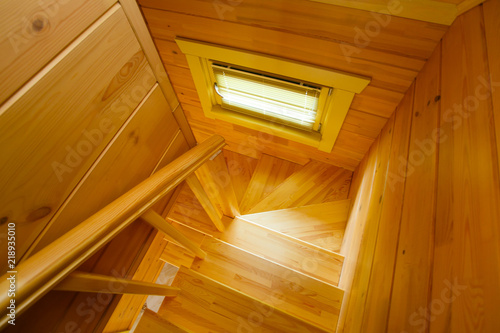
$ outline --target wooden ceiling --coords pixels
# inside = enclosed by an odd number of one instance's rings
[[[197,140],[201,141],[215,133],[222,135],[226,138],[228,149],[256,158],[265,153],[303,164],[311,158],[351,169],[357,166],[417,75],[447,29],[446,25],[387,15],[314,1],[302,0],[138,0],[172,83]],[[371,77],[371,83],[361,94],[356,95],[332,152],[326,153],[305,145],[220,121],[205,119],[185,57],[174,42],[175,37],[183,37],[262,53]]]

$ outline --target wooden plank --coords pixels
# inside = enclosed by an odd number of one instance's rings
[[[2,155],[0,162],[0,187],[5,190],[0,194],[1,203],[0,216],[17,223],[17,255],[20,259],[28,248],[108,143],[153,85],[154,78],[120,7],[116,5],[73,42],[61,56],[55,58],[47,68],[33,79],[29,85],[0,107],[0,148]]]
[[[202,206],[217,230],[223,232],[225,229],[221,219],[223,215],[221,211],[217,209],[211,201],[201,183],[196,175],[192,174],[186,178],[186,182],[189,186],[198,200]]]
[[[170,297],[174,297],[178,295],[179,289],[174,287],[164,286],[152,283],[117,278],[99,274],[87,273],[75,271],[70,274],[54,288],[54,290],[86,292],[95,293],[128,294],[153,295],[157,295]],[[122,284],[124,288],[116,289],[105,289],[114,283]]]
[[[209,254],[205,260],[196,260],[190,268],[195,271],[228,286],[271,305],[282,311],[311,323],[328,331],[334,331],[342,302],[343,291],[336,287],[326,284],[285,267],[279,265],[212,238],[207,238],[201,247]]]
[[[392,292],[388,326],[388,330],[409,330],[414,329],[414,324],[409,320],[410,316],[420,308],[424,308],[430,303],[429,294],[432,270],[432,258],[434,254],[434,235],[436,207],[437,174],[438,164],[438,145],[435,132],[438,127],[438,121],[440,109],[441,84],[440,80],[441,48],[437,48],[435,52],[419,75],[416,82],[411,133],[407,167],[406,186],[401,221],[401,225]]]
[[[68,274],[129,225],[144,211],[148,209],[165,194],[180,184],[187,176],[191,174],[211,156],[225,145],[221,136],[214,136],[181,156],[169,165],[142,182],[74,228],[42,250],[28,258],[17,266],[17,284],[19,288],[16,294],[16,302],[20,303],[16,307],[18,315],[37,300]],[[9,300],[7,296],[0,296],[0,302],[8,304]],[[2,326],[7,325],[7,316],[1,322]],[[1,284],[6,284],[2,288],[7,287],[8,282],[6,278]]]
[[[350,181],[352,173],[341,168],[314,161],[312,161],[291,176],[271,193],[247,212],[250,214],[274,210],[294,207],[322,202],[326,191],[337,191],[345,194],[344,198],[347,198]],[[342,198],[341,194],[338,199]]]
[[[168,218],[192,228],[203,232],[209,234],[217,233],[218,231],[208,215],[187,184],[183,184],[182,189],[176,201],[168,215]]]
[[[441,332],[443,328],[456,332],[475,331],[499,331],[500,325],[497,316],[500,297],[500,230],[497,222],[500,218],[500,190],[493,118],[492,101],[482,78],[487,78],[489,74],[487,43],[484,33],[481,7],[476,7],[457,19],[443,41],[442,82],[442,104],[441,127],[446,138],[440,149],[440,159],[438,201],[438,216],[442,221],[436,231],[436,253],[432,286],[432,299],[441,300],[444,306],[429,328],[431,332]],[[472,108],[465,103],[471,100],[475,101]],[[455,105],[464,106],[460,111]]]
[[[155,76],[169,104],[171,110],[175,110],[179,104],[161,60],[140,10],[136,2],[132,0],[119,0],[120,3],[127,17],[148,60],[148,61],[152,68]]]
[[[0,105],[47,64],[89,26],[115,4],[116,0],[101,0],[92,2],[81,0],[66,2],[61,1],[53,2],[46,2],[24,1],[21,6],[17,0],[5,0],[0,4],[0,49],[2,49],[2,56],[0,60]]]
[[[445,25],[451,25],[459,13],[456,5],[450,3],[438,1],[431,1],[425,0],[416,2],[411,0],[401,0],[396,7],[395,5],[382,0],[374,1],[369,1],[357,0],[353,1],[339,0],[310,0],[313,1],[339,6],[373,12],[381,13],[385,13],[388,15],[393,15],[398,17]]]
[[[364,27],[370,21],[377,22],[380,29],[376,35],[370,32],[369,45],[362,45],[366,48],[372,48],[382,50],[387,50],[386,53],[403,54],[414,57],[428,58],[436,44],[446,31],[446,26],[437,24],[429,24],[422,21],[405,19],[392,15],[389,19],[383,15],[377,19],[367,11],[312,2],[276,0],[271,3],[261,0],[249,0],[233,6],[222,4],[214,7],[212,1],[202,0],[189,0],[181,2],[156,0],[140,0],[141,7],[154,8],[222,21],[235,22],[243,25],[264,27],[270,30],[290,31],[297,35],[318,37],[322,39],[333,40],[355,45],[360,38],[358,30],[345,27]],[[403,5],[393,7],[383,2],[384,10],[404,10]],[[440,6],[453,8],[456,6],[435,2],[436,6]],[[285,16],[283,12],[283,8],[287,8]],[[426,11],[428,15],[432,15],[430,11]],[[402,36],[401,31],[406,31]]]
[[[301,169],[300,165],[281,159],[265,154],[263,154],[258,161],[257,165],[243,197],[241,203],[241,207],[240,207],[242,214],[246,214],[248,212],[263,199],[267,197],[271,192],[290,176],[297,171]]]
[[[174,266],[179,267],[183,266],[190,267],[196,257],[191,253],[185,249],[178,245],[173,242],[168,242],[168,243],[164,250],[160,258],[163,261]]]
[[[88,173],[55,215],[39,238],[34,253],[46,246],[90,216],[149,176],[155,167],[162,153],[172,140],[178,128],[160,89],[157,84],[144,101],[138,107],[132,116],[92,167]]]
[[[237,218],[227,226],[226,232],[214,236],[223,241],[257,255],[282,265],[298,271],[304,274],[322,281],[337,286],[344,258],[340,255],[311,244],[282,234],[247,221],[241,218]]]
[[[123,295],[106,324],[103,332],[116,332],[116,331],[129,329],[134,323],[136,318],[139,314],[146,300],[147,296],[127,295]],[[153,241],[149,247],[147,252],[133,276],[132,279],[141,281],[154,282],[156,281],[164,265],[164,264],[159,258],[164,250],[168,242],[164,238],[164,236],[161,232],[157,232]]]
[[[180,287],[181,291],[175,302],[165,301],[157,314],[176,325],[198,332],[236,332],[244,327],[257,328],[263,332],[325,332],[293,316],[287,314],[267,304],[239,292],[184,267],[181,267],[172,286]],[[255,322],[251,318],[258,314],[259,321]]]
[[[252,51],[296,61],[308,63],[328,68],[335,64],[335,69],[372,78],[371,82],[373,86],[403,93],[408,87],[423,64],[422,60],[410,59],[406,57],[367,48],[349,59],[342,50],[342,44],[336,41],[294,34],[285,30],[274,30],[234,23],[227,20],[223,21],[173,12],[153,9],[142,8],[154,39],[173,41],[178,36],[210,43],[229,46],[240,49]],[[311,49],[310,44],[315,44],[315,48]],[[430,42],[434,47],[438,42]],[[163,25],[165,21],[169,22],[168,26]],[[328,17],[328,21],[333,21],[332,17]],[[251,36],[250,42],[245,36]]]
[[[349,216],[340,253],[345,256],[345,259],[340,281],[338,287],[345,291],[343,304],[339,318],[337,329],[339,331],[343,330],[349,303],[351,295],[351,291],[358,261],[358,257],[362,241],[362,237],[369,210],[368,210],[372,192],[375,167],[377,160],[377,153],[379,141],[378,139],[375,144],[371,147],[370,151],[360,165],[358,174],[359,180],[354,181],[360,185],[354,198],[354,203]]]
[[[241,204],[243,198],[247,187],[248,187],[257,165],[258,160],[231,151],[224,148],[223,153],[228,167],[228,171],[230,175],[233,186],[238,203]]]
[[[167,73],[166,72],[158,52],[152,38],[141,11],[135,0],[119,0],[124,10],[131,25],[135,32],[145,54],[148,59],[149,63],[153,69],[155,76],[174,114],[175,119],[179,125],[190,148],[194,147],[196,144],[196,140],[190,128],[184,113],[180,105]]]
[[[162,318],[154,312],[148,309],[145,309],[143,314],[138,325],[133,332],[138,333],[149,333],[153,332],[160,333],[188,333],[192,332],[178,327],[167,321]]]
[[[363,112],[352,109],[347,113],[342,129],[354,133],[363,135],[370,138],[376,138],[380,134],[381,130],[387,122],[387,118],[377,116]],[[390,111],[392,112],[394,109]]]
[[[214,158],[208,161],[195,172],[210,199],[210,201],[216,205],[223,215],[234,218],[235,216],[239,215],[239,210],[238,201],[234,189],[231,176],[230,176],[226,162],[222,153],[222,150]]]
[[[206,253],[199,248],[199,247],[183,234],[176,229],[163,218],[163,217],[151,210],[149,210],[141,215],[141,218],[166,235],[171,238],[184,247],[189,250],[199,258],[203,259],[206,257]]]
[[[350,295],[344,325],[344,330],[348,332],[359,332],[362,323],[362,319],[365,310],[364,306],[370,281],[369,282],[372,267],[371,263],[373,259],[379,227],[379,223],[382,210],[383,200],[386,188],[386,179],[393,133],[394,118],[391,118],[388,124],[383,130],[379,138],[376,152],[376,162],[371,192],[370,201],[361,203],[367,206],[366,220],[356,222],[362,225],[364,224],[362,231],[354,236],[361,238],[358,242],[359,248],[356,260],[356,267],[352,282],[352,286],[350,290]],[[352,254],[348,252],[348,257]]]
[[[400,165],[400,157],[407,161],[408,155],[411,123],[413,114],[414,86],[413,84],[403,99],[395,114],[393,139],[391,147],[387,177],[379,228],[373,261],[369,287],[366,299],[362,330],[372,330],[378,332],[385,332],[387,328],[387,321],[390,305],[391,293],[399,234],[404,194],[406,169]]]
[[[497,153],[499,160],[498,164],[500,169],[500,91],[499,87],[500,77],[500,43],[498,31],[500,31],[500,20],[497,19],[500,17],[500,2],[497,0],[492,0],[484,3],[483,8],[486,40],[487,44],[488,60],[490,74],[491,94],[495,126]]]
[[[242,218],[276,231],[321,247],[331,251],[338,252],[341,246],[350,206],[350,199],[298,207],[247,215],[243,215]]]

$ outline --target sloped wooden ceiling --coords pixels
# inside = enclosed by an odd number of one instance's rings
[[[228,149],[253,157],[265,153],[303,164],[311,158],[354,170],[363,157],[447,29],[446,25],[426,22],[306,0],[138,0],[176,92],[197,140],[201,141],[215,133],[223,135],[228,143]],[[174,42],[175,37],[183,37],[262,53],[371,77],[371,84],[360,94],[356,96],[332,152],[326,153],[309,146],[220,121],[205,119],[185,57]]]

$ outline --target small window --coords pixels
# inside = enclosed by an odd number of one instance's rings
[[[354,95],[362,91],[370,82],[368,78],[302,63],[295,62],[265,55],[181,38],[176,38],[177,43],[187,59],[205,115],[209,118],[222,120],[261,131],[316,147],[321,151],[331,152]]]
[[[273,76],[268,73],[259,73],[230,66],[212,63],[212,68],[214,76],[214,88],[217,94],[218,103],[224,108],[245,114],[307,131],[318,131],[320,122],[318,115],[319,102],[322,91],[321,87],[302,82],[287,80]]]

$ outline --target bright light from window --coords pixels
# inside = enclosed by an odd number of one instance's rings
[[[299,82],[293,82],[250,72],[221,65],[213,64],[217,93],[222,97],[222,107],[242,113],[306,130],[311,131],[316,121],[319,97],[322,88],[310,86]]]

